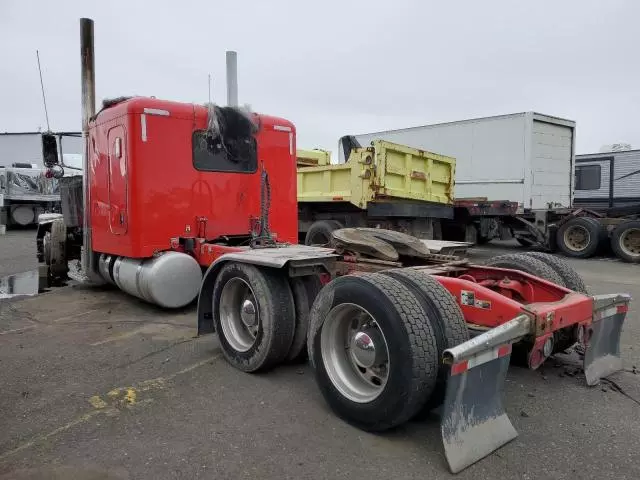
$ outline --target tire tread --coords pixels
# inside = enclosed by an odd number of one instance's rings
[[[527,254],[518,253],[516,254],[508,254],[495,257],[485,262],[485,265],[489,266],[507,268],[515,270],[519,270],[541,278],[548,281],[552,282],[561,286],[565,286],[564,282],[560,275],[550,266],[542,261]]]

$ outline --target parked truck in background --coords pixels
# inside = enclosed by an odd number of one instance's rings
[[[453,196],[455,169],[455,162],[453,158],[383,141],[373,141],[369,147],[350,149],[348,161],[341,164],[331,164],[329,154],[322,151],[297,151],[297,186],[299,221],[299,231],[308,245],[327,243],[331,237],[331,231],[345,227],[373,227],[397,230],[422,238],[441,238],[440,219],[453,218]]]
[[[0,133],[0,232],[4,232],[7,226],[16,225],[24,226],[36,223],[40,213],[59,211],[60,207],[60,195],[57,179],[50,175],[47,175],[42,150],[42,132],[26,132],[24,133]],[[82,139],[80,133],[68,132],[53,132],[51,138],[55,140],[57,150],[63,163],[80,165],[82,150]],[[64,174],[64,170],[57,170],[56,176]]]
[[[376,139],[366,146],[362,146],[352,137],[346,137],[341,140],[349,160],[338,164],[331,164],[329,152],[319,150],[297,150],[298,175],[297,180],[300,239],[309,245],[327,243],[333,230],[345,227],[372,227],[396,230],[425,239],[443,239],[475,242],[491,236],[493,216],[514,214],[518,205],[512,202],[490,201],[484,198],[456,199],[454,193],[456,162],[454,158],[424,150]]]
[[[517,203],[517,210],[506,214],[464,215],[465,211],[456,208],[453,221],[443,221],[443,238],[455,240],[454,234],[464,231],[467,242],[475,238],[478,244],[495,238],[504,239],[515,238],[524,246],[536,246],[552,251],[559,250],[570,257],[587,258],[610,247],[617,256],[628,262],[640,262],[640,223],[637,209],[599,212],[582,206],[585,197],[578,195],[580,201],[574,204],[574,173],[579,176],[586,163],[576,162],[575,147],[575,122],[565,119],[533,112],[520,113],[342,137],[339,143],[339,162],[344,162],[353,146],[367,145],[376,140],[383,140],[456,158],[455,190],[456,204],[466,199],[480,199],[490,203],[500,201]]]

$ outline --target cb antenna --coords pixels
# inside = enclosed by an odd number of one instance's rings
[[[208,103],[211,104],[211,74],[209,74],[208,77]]]
[[[47,126],[47,131],[50,131],[48,112],[47,108],[45,92],[43,82],[42,73],[39,55],[39,51],[37,49],[36,51],[37,59],[40,81],[44,107],[45,114]]]

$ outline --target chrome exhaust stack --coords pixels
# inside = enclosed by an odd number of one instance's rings
[[[89,122],[96,112],[95,89],[94,37],[94,23],[92,19],[86,18],[80,18],[81,77],[82,99],[82,133],[84,146],[83,151],[83,241],[81,251],[81,272],[69,272],[74,279],[85,283],[95,283],[100,284],[104,283],[100,275],[94,268],[95,262],[92,248],[91,223],[91,204],[89,184]]]

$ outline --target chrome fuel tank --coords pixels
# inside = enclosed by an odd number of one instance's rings
[[[101,255],[98,263],[100,273],[107,281],[116,285],[122,290],[137,297],[165,308],[177,308],[185,306],[194,300],[198,293],[202,277],[202,271],[200,266],[194,258],[181,252],[164,252],[152,258],[144,259],[137,259],[122,257],[113,258],[107,255]]]

